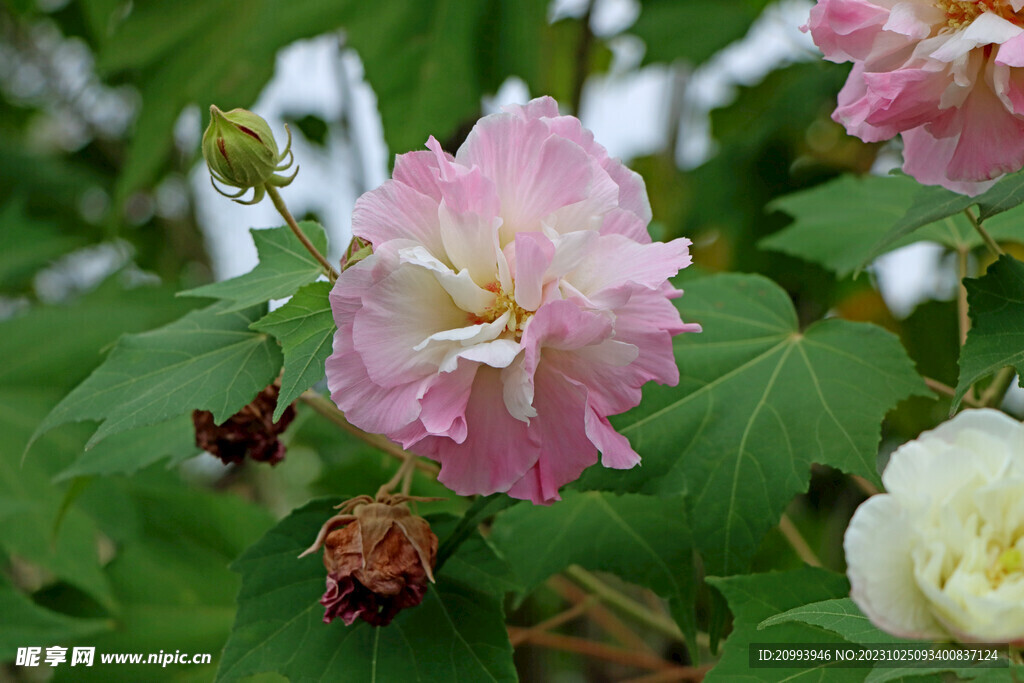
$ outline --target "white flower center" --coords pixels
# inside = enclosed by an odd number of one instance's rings
[[[494,301],[481,315],[469,314],[469,320],[471,324],[481,324],[493,322],[508,312],[509,317],[505,330],[512,333],[516,341],[520,341],[526,324],[534,312],[523,309],[514,299],[514,283],[512,292],[505,292],[498,281],[493,281],[483,288],[496,294]]]

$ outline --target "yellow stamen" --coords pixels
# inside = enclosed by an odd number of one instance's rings
[[[935,5],[945,12],[947,26],[952,29],[958,30],[967,26],[983,13],[992,12],[1004,19],[1019,26],[1024,26],[1024,21],[1018,12],[1014,11],[1008,0],[936,0]]]
[[[499,282],[493,282],[484,287],[489,291],[494,292],[496,296],[493,303],[479,316],[470,316],[470,321],[474,324],[491,323],[508,312],[510,316],[505,328],[507,332],[512,332],[517,342],[521,339],[523,330],[527,322],[534,312],[524,309],[515,301],[514,290],[510,293],[503,290]]]

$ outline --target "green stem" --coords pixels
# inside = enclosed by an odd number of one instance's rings
[[[599,579],[591,573],[575,564],[565,569],[564,573],[603,601],[651,628],[674,640],[685,642],[684,636],[676,623],[666,616],[652,612],[649,608],[630,598]]]
[[[309,240],[302,231],[295,220],[277,189],[272,185],[267,183],[264,188],[277,210],[285,220],[288,226],[307,250],[322,266],[331,283],[335,282],[339,275],[337,271],[331,264],[316,248]]]
[[[990,407],[998,407],[1009,388],[1016,373],[1015,367],[1004,367],[994,378],[989,386],[982,394],[980,398],[980,405]]]
[[[968,262],[969,250],[965,247],[960,247],[957,252],[958,276],[959,281],[957,302],[958,316],[959,342],[962,347],[965,344],[970,325],[969,312],[967,294],[963,281],[967,276],[968,272]]]
[[[496,493],[490,495],[477,498],[470,507],[451,534],[442,542],[438,550],[436,564],[434,570],[435,575],[440,572],[441,567],[465,540],[469,538],[483,520],[506,508],[520,502],[502,493]]]
[[[923,378],[929,389],[936,393],[952,398],[956,396],[956,390],[952,387],[932,378],[925,376]],[[967,394],[961,399],[964,404],[977,408],[984,407],[984,403],[976,399],[970,394]]]
[[[378,500],[383,496],[387,495],[409,474],[413,471],[416,461],[416,456],[410,453],[406,453],[405,459],[391,479],[379,488],[376,496]]]
[[[1003,250],[999,246],[990,235],[983,227],[980,221],[974,216],[972,211],[968,207],[964,212],[974,228],[982,238],[986,245],[993,254],[998,257],[1004,254]]]

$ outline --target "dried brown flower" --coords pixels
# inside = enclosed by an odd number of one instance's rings
[[[386,496],[376,501],[368,496],[360,496],[341,505],[341,513],[325,522],[315,544],[302,555],[324,548],[324,563],[328,573],[326,581],[327,589],[320,601],[325,608],[324,623],[340,617],[348,626],[359,618],[375,626],[385,626],[403,609],[419,605],[427,591],[427,581],[433,581],[432,569],[436,561],[438,540],[426,520],[412,514],[404,502],[409,496]]]
[[[273,422],[272,417],[277,405],[279,388],[275,383],[265,388],[252,402],[219,426],[215,424],[212,412],[196,410],[192,413],[198,447],[220,458],[225,464],[242,462],[246,458],[274,465],[283,460],[286,448],[277,438],[295,418],[295,408],[291,404],[283,413],[279,421]]]

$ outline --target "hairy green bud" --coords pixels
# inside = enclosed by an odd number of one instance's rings
[[[292,165],[291,134],[285,124],[288,139],[285,149],[279,152],[272,131],[265,120],[252,112],[238,108],[225,113],[215,105],[211,105],[211,121],[203,136],[202,151],[211,174],[211,182],[220,193],[240,203],[255,204],[264,197],[266,182],[279,187],[288,185],[294,178],[299,168],[289,177],[275,175],[281,171],[285,171]],[[239,189],[238,193],[230,194],[218,188],[214,180],[222,184]],[[239,199],[251,187],[254,191],[253,198],[247,202]]]

